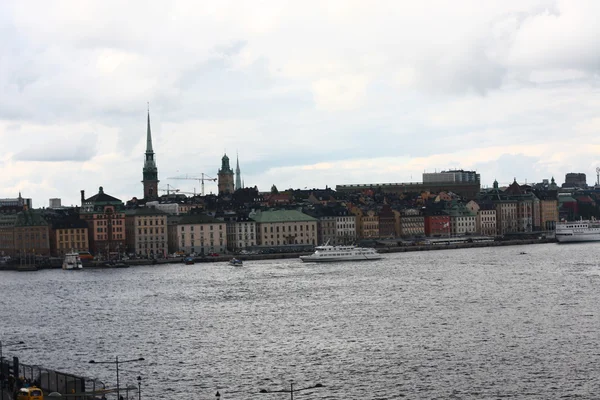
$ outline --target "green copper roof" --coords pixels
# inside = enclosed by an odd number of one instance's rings
[[[308,215],[296,210],[275,210],[273,211],[262,211],[250,216],[252,219],[259,223],[298,222],[310,222],[318,220]]]

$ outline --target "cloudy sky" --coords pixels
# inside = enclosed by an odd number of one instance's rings
[[[16,197],[19,191],[34,200],[34,206],[47,206],[49,198],[60,197],[65,205],[79,204],[79,190],[91,197],[102,185],[107,193],[125,200],[140,195],[146,127],[146,110],[148,101],[161,188],[169,184],[183,191],[199,190],[199,182],[167,179],[178,175],[204,173],[215,178],[225,150],[234,163],[238,153],[244,184],[268,191],[273,183],[280,189],[333,186],[337,184],[421,181],[421,173],[450,168],[475,169],[481,173],[482,184],[540,181],[553,176],[562,184],[566,172],[584,172],[594,184],[600,151],[600,30],[598,1],[468,1],[356,1],[352,0],[308,1],[167,1],[3,0],[0,9],[0,197]],[[216,191],[216,184],[206,183],[206,191]]]

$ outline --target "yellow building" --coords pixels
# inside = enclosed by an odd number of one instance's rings
[[[155,257],[158,256],[163,257],[167,255],[168,249],[167,213],[152,207],[145,207],[125,211],[125,220],[127,247],[128,251],[138,255]]]
[[[221,254],[226,252],[227,248],[227,236],[226,223],[204,214],[196,213],[186,215],[171,217],[168,222],[168,236],[169,252],[183,252],[186,254],[194,254],[207,255],[213,253]]]
[[[272,247],[290,245],[317,245],[317,219],[296,210],[276,210],[274,211],[264,211],[250,214],[250,218],[256,222],[257,240],[259,246],[268,246]]]
[[[558,199],[541,199],[540,202],[540,222],[542,230],[554,230],[559,219],[558,208]]]
[[[61,257],[72,251],[79,252],[84,252],[89,251],[89,238],[88,227],[86,221],[78,219],[72,219],[74,220],[59,221],[55,222],[51,233],[52,239],[51,247],[52,249],[52,254],[55,256]]]

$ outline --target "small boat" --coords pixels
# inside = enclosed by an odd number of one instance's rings
[[[235,266],[242,266],[243,264],[242,260],[236,258],[232,258],[229,262],[230,265]]]
[[[62,265],[62,269],[65,270],[79,270],[83,268],[82,262],[81,260],[78,252],[70,252],[65,255],[65,258]]]
[[[184,261],[185,265],[193,265],[195,261],[193,257],[187,257],[183,259],[185,260]]]

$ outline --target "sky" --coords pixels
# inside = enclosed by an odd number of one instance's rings
[[[141,180],[145,146],[148,102],[160,183],[158,187],[200,192],[199,181],[168,179],[189,174],[216,177],[224,152],[234,167],[238,155],[243,183],[267,192],[274,183],[278,189],[334,187],[339,184],[421,182],[423,173],[456,168],[479,171],[483,187],[513,182],[531,183],[554,177],[560,185],[569,171],[587,173],[588,184],[595,184],[600,151],[600,30],[598,1],[479,1],[360,1],[350,0],[256,1],[40,0],[2,0],[0,8],[0,198],[31,197],[35,207],[48,206],[48,198],[61,198],[63,205],[80,205],[80,189],[91,197],[102,186],[105,192],[124,201],[143,195]],[[206,181],[205,192],[217,192],[216,183]]]

